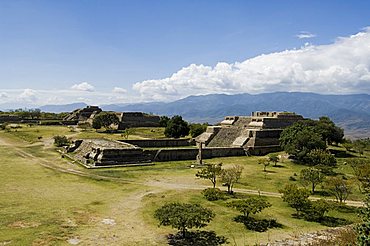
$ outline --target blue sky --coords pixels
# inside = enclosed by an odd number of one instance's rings
[[[256,93],[276,91],[306,91],[341,94],[362,92],[370,94],[370,60],[369,51],[370,1],[295,1],[177,0],[118,1],[108,0],[59,0],[52,1],[24,0],[1,0],[0,8],[0,104],[11,107],[64,103],[82,101],[93,104],[121,103],[158,100],[163,101],[174,100],[193,94],[222,93]]]

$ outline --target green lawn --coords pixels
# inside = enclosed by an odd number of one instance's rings
[[[272,229],[262,234],[246,230],[242,224],[234,222],[232,218],[239,214],[234,210],[225,206],[225,201],[208,202],[201,196],[201,190],[204,185],[211,186],[211,181],[195,178],[198,169],[190,167],[195,161],[160,162],[152,166],[144,166],[104,169],[87,169],[63,159],[53,146],[45,143],[55,135],[72,135],[75,139],[82,136],[93,138],[106,135],[112,138],[120,136],[114,134],[96,133],[95,131],[71,132],[69,128],[60,126],[24,126],[16,130],[9,132],[0,131],[0,140],[6,141],[8,145],[0,145],[0,245],[7,243],[11,245],[68,245],[67,240],[75,238],[81,241],[81,245],[164,245],[166,233],[175,233],[175,230],[168,227],[158,227],[153,215],[154,210],[167,202],[176,201],[199,203],[214,210],[217,214],[214,220],[205,229],[214,231],[229,238],[231,245],[248,245],[261,242],[266,242],[288,237],[299,233],[327,228],[317,223],[296,219],[290,215],[295,211],[279,198],[268,198],[272,206],[256,216],[258,218],[274,218],[285,227],[278,229]],[[295,164],[289,160],[279,163],[279,167],[268,166],[267,172],[263,172],[263,166],[258,164],[258,159],[263,157],[243,157],[216,158],[205,162],[212,163],[222,162],[225,168],[238,164],[244,167],[242,178],[235,188],[240,188],[276,192],[286,184],[300,182],[288,180],[292,176],[298,179],[300,171],[306,166]],[[357,217],[355,212],[332,211],[328,215],[356,221]],[[352,170],[345,162],[346,158],[339,158],[336,172],[351,175]],[[349,199],[362,199],[362,195],[355,186]],[[86,177],[65,173],[69,170],[81,173]],[[102,223],[107,219],[114,219],[115,225]],[[45,169],[44,163],[61,170]],[[144,131],[136,136],[144,136],[149,130]],[[25,156],[22,151],[32,155],[32,158]],[[112,178],[104,181],[98,177]],[[227,189],[218,184],[223,191]],[[158,185],[149,185],[155,181]],[[176,188],[177,184],[185,187]]]

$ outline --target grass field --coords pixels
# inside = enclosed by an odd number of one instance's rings
[[[275,218],[284,228],[272,229],[262,234],[246,230],[242,224],[234,222],[232,218],[239,214],[234,210],[225,206],[226,201],[208,202],[201,194],[201,190],[212,184],[208,181],[195,178],[196,168],[189,168],[193,161],[164,162],[149,166],[103,169],[85,169],[62,158],[49,143],[54,135],[70,135],[74,137],[84,136],[93,138],[102,135],[94,132],[72,132],[66,127],[44,126],[24,127],[8,132],[0,131],[0,245],[70,245],[74,243],[81,245],[166,245],[165,235],[176,231],[168,227],[159,227],[153,217],[153,211],[167,202],[176,201],[200,203],[216,212],[216,217],[205,229],[227,237],[231,245],[252,245],[256,243],[272,241],[305,232],[328,228],[314,222],[309,222],[291,217],[294,210],[286,205],[280,198],[267,197],[272,206],[256,216],[258,218]],[[257,164],[260,157],[246,157],[215,158],[206,162],[215,163],[223,162],[224,168],[238,163],[244,167],[241,182],[234,188],[276,192],[288,182],[300,184],[296,181],[290,181],[289,177],[299,173],[304,166],[295,164],[286,159],[277,167],[269,166],[266,173],[262,171],[264,167]],[[329,215],[354,221],[358,220],[355,212],[331,211]],[[351,173],[350,168],[344,164],[345,159],[339,159],[338,172]],[[349,199],[362,199],[360,192],[355,188]],[[143,129],[142,137],[149,132]]]

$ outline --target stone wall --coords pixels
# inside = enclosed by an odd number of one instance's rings
[[[118,141],[123,142],[138,146],[143,148],[168,147],[191,146],[190,145],[190,139],[145,139],[141,140],[120,140]]]
[[[17,123],[21,121],[21,118],[19,116],[13,115],[0,115],[0,123],[6,123],[4,122],[11,123]]]
[[[149,150],[144,150],[144,154],[149,155],[152,161],[162,162],[163,161],[191,160],[195,161],[198,154],[198,149],[192,148],[186,149],[182,148],[180,149],[171,149]],[[202,159],[208,159],[218,157],[241,156],[247,155],[243,148],[229,148],[217,147],[215,148],[202,148]]]
[[[118,128],[119,130],[123,130],[127,128],[134,127],[158,127],[160,126],[159,121],[160,121],[160,117],[156,115],[151,115],[140,112],[122,112],[124,113],[120,113],[119,117],[120,121]]]

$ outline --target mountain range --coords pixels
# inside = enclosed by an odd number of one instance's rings
[[[143,112],[170,116],[178,114],[190,122],[208,122],[213,124],[222,120],[225,116],[236,115],[250,115],[252,111],[286,111],[295,112],[302,115],[307,118],[317,119],[322,116],[328,116],[337,124],[345,129],[345,134],[354,138],[365,137],[370,137],[370,95],[364,94],[340,95],[324,95],[312,93],[292,92],[276,92],[274,93],[266,93],[253,95],[244,93],[232,95],[220,94],[213,94],[197,96],[191,96],[172,102],[160,102],[129,104],[118,104],[100,105],[103,110],[112,111],[139,111]],[[41,107],[42,111],[54,111],[52,112],[71,111],[74,105],[80,107],[87,104],[71,104],[63,110],[63,105],[54,106],[50,105]]]

